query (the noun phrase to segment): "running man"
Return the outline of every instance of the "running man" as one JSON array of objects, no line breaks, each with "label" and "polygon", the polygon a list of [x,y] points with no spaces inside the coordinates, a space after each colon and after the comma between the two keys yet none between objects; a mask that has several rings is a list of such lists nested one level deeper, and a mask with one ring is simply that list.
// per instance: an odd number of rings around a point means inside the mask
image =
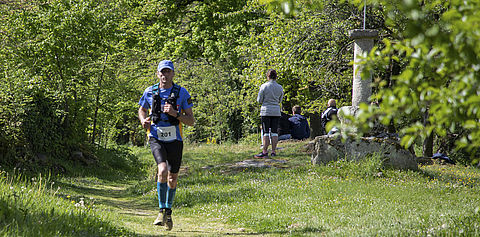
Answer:
[{"label": "running man", "polygon": [[192,108],[193,106],[190,95],[186,89],[173,83],[173,79],[175,74],[173,63],[168,60],[164,60],[159,63],[156,74],[159,82],[145,90],[139,102],[138,116],[143,128],[149,130],[149,142],[152,153],[158,167],[157,182],[157,188],[160,211],[157,218],[152,224],[157,225],[166,226],[167,230],[171,230],[173,226],[172,215],[172,205],[176,191],[178,174],[181,165],[183,150],[182,123],[193,127],[195,121]]}]

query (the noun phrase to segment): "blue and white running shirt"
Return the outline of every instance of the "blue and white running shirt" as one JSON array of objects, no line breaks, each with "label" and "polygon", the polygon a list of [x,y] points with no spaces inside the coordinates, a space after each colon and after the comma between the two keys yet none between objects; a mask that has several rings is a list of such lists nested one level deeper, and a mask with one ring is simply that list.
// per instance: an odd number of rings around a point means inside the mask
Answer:
[{"label": "blue and white running shirt", "polygon": [[[171,125],[168,121],[168,115],[162,112],[161,117],[161,121],[157,124],[151,123],[149,137],[154,137],[160,141],[169,142],[176,140],[182,141],[182,122],[175,126]],[[190,94],[188,92],[184,87],[181,87],[177,101],[177,110],[180,112],[186,109],[193,107],[193,105]],[[151,109],[153,101],[152,85],[144,91],[143,95],[138,103],[141,106],[146,109]],[[173,87],[166,89],[158,88],[159,94],[162,99],[161,101],[162,111],[167,98],[168,98]]]}]

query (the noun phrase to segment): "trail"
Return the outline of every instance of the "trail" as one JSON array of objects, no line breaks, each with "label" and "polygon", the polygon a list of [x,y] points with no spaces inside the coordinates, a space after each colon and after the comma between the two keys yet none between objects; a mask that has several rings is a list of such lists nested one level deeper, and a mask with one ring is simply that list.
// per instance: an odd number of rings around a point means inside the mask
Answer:
[{"label": "trail", "polygon": [[231,226],[218,222],[212,219],[184,217],[174,211],[173,216],[174,226],[171,231],[167,231],[164,226],[154,226],[152,223],[158,215],[158,208],[155,204],[156,200],[143,197],[140,195],[135,196],[126,191],[131,184],[118,182],[119,183],[100,180],[93,182],[86,179],[82,179],[76,181],[75,185],[69,184],[65,184],[67,189],[78,194],[78,196],[83,196],[90,200],[94,200],[96,207],[104,209],[112,214],[118,222],[116,224],[134,233],[139,236],[222,236],[226,235],[241,236],[251,236],[262,235],[257,233],[253,233],[240,227]]}]

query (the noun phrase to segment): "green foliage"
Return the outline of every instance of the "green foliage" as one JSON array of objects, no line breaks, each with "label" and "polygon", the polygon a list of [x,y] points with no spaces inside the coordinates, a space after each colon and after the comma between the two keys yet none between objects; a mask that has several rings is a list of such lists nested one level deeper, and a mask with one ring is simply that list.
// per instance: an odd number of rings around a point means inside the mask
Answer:
[{"label": "green foliage", "polygon": [[215,138],[219,141],[234,140],[238,140],[246,133],[251,132],[248,127],[244,127],[247,122],[243,119],[242,113],[245,109],[241,85],[238,81],[237,75],[231,73],[227,70],[223,70],[222,65],[212,66],[201,62],[194,64],[188,61],[184,63],[178,63],[178,67],[183,71],[178,72],[177,77],[179,84],[188,89],[193,98],[196,123],[194,127],[188,127],[184,130],[189,134],[188,138],[192,141],[205,141],[209,138]]},{"label": "green foliage", "polygon": [[[115,79],[115,68],[119,63],[108,60],[116,55],[115,49],[119,34],[117,27],[124,11],[120,10],[118,3],[93,1],[74,2],[62,1],[32,1],[27,4],[12,2],[1,5],[2,17],[1,31],[9,34],[2,34],[3,43],[0,52],[0,60],[2,64],[0,78],[2,99],[0,103],[0,122],[5,139],[0,142],[7,144],[6,160],[12,165],[17,165],[22,159],[27,161],[39,154],[60,158],[68,157],[69,152],[77,149],[83,144],[105,138],[106,143],[110,137],[120,133],[111,127],[117,128],[119,123],[132,108],[124,106],[125,102],[117,95],[131,93],[131,88],[121,80]],[[108,103],[109,108],[104,109]]]},{"label": "green foliage", "polygon": [[[24,166],[33,161],[38,154],[48,154],[60,156],[69,154],[62,148],[69,145],[65,142],[67,132],[62,122],[63,109],[54,96],[45,90],[36,83],[26,85],[21,82],[7,82],[8,87],[7,90],[2,90],[5,96],[2,100],[1,107],[4,112],[0,118],[0,122],[2,129],[4,146],[8,152],[2,153],[5,157],[4,164],[11,165]],[[20,159],[15,162],[13,157],[20,155]]]}]

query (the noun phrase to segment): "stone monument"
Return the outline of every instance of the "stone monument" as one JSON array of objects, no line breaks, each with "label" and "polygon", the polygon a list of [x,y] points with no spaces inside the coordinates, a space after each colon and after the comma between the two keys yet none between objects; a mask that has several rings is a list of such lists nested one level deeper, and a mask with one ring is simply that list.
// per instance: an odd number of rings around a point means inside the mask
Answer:
[{"label": "stone monument", "polygon": [[[371,96],[372,90],[371,86],[372,82],[372,77],[362,78],[361,75],[363,67],[357,63],[361,58],[366,56],[370,52],[374,45],[374,41],[378,36],[378,31],[370,29],[357,29],[353,30],[350,30],[349,33],[350,38],[354,39],[354,56],[352,92],[352,106],[345,106],[340,108],[338,114],[339,119],[342,124],[346,124],[349,122],[345,120],[344,115],[348,115],[355,116],[358,110],[358,106],[362,103],[369,103],[369,97]],[[355,132],[355,128],[351,128]]]},{"label": "stone monument", "polygon": [[358,63],[361,57],[364,57],[370,52],[374,45],[374,41],[378,36],[378,30],[364,29],[365,30],[358,29],[349,31],[350,38],[354,39],[354,67],[353,74],[352,97],[352,106],[359,106],[359,104],[363,102],[368,103],[369,97],[371,96],[372,88],[371,90],[372,77],[364,78],[361,77],[362,67]]},{"label": "stone monument", "polygon": [[374,41],[378,36],[378,31],[369,29],[356,29],[349,31],[350,38],[354,39],[354,63],[352,91],[352,106],[344,106],[339,109],[337,116],[342,125],[342,128],[349,127],[348,131],[354,133],[346,135],[344,130],[341,137],[337,134],[320,136],[316,137],[309,145],[312,151],[312,156],[311,160],[313,164],[324,164],[338,159],[359,160],[372,155],[379,155],[383,157],[384,165],[398,169],[418,169],[415,155],[401,147],[398,136],[390,138],[389,134],[378,136],[378,134],[368,137],[360,137],[355,135],[357,129],[348,125],[349,122],[345,119],[345,115],[350,115],[355,117],[361,103],[365,103],[369,104],[369,98],[372,93],[372,80],[371,76],[363,79],[361,74],[363,67],[357,63],[361,58],[366,56],[372,49],[374,45]]}]

